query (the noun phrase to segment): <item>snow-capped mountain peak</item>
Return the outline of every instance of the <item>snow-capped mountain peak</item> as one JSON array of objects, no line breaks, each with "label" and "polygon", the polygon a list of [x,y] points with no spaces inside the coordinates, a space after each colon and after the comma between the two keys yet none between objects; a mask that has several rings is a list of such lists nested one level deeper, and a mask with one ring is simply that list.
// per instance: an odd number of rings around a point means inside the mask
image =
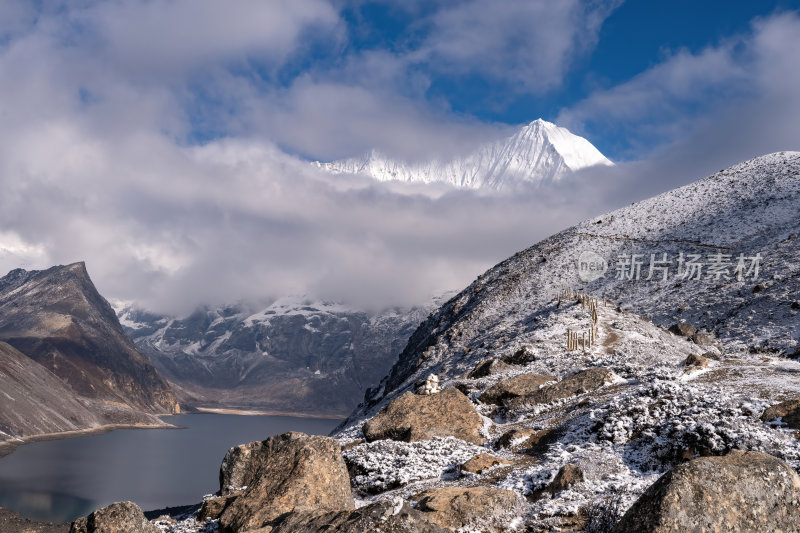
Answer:
[{"label": "snow-capped mountain peak", "polygon": [[389,157],[376,150],[372,150],[364,156],[325,163],[315,163],[319,167],[335,174],[363,174],[380,181],[394,181],[432,183],[442,183],[461,188],[503,190],[524,183],[536,185],[556,180],[573,171],[592,166],[613,164],[588,141],[559,126],[541,119],[538,119],[522,127],[512,136],[480,146],[477,150],[463,157],[447,160],[434,159],[427,161],[411,163]]}]

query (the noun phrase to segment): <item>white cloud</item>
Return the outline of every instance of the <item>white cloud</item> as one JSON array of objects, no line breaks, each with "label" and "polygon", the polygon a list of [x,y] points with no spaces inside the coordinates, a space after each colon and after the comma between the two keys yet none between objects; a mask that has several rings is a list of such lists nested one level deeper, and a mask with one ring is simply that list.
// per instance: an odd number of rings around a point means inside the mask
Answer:
[{"label": "white cloud", "polygon": [[327,0],[281,0],[277,1],[241,0],[234,2],[221,2],[214,0],[126,0],[119,2],[97,4],[84,11],[77,11],[73,15],[77,23],[88,26],[88,31],[93,32],[101,53],[107,55],[108,60],[128,76],[152,78],[160,82],[223,63],[267,62],[267,67],[281,64],[306,44],[301,40],[312,41],[334,33],[339,24],[338,14]]},{"label": "white cloud", "polygon": [[[573,222],[705,173],[706,166],[735,157],[730,163],[798,136],[798,81],[793,51],[800,48],[797,16],[786,15],[757,22],[752,34],[694,55],[683,51],[626,84],[596,94],[562,115],[578,125],[605,121],[627,127],[674,115],[667,137],[684,130],[684,140],[656,157],[656,163],[623,165],[565,183],[563,187],[587,186],[586,202],[564,209],[565,189],[539,190],[507,198],[455,191],[424,194],[421,189],[318,174],[311,166],[277,147],[326,159],[353,154],[375,147],[412,157],[453,153],[504,132],[504,128],[455,115],[445,103],[425,101],[429,73],[408,70],[417,59],[387,51],[359,52],[334,65],[318,66],[278,87],[228,67],[254,56],[269,69],[290,61],[310,29],[318,28],[335,46],[341,38],[336,10],[319,1],[247,3],[262,15],[246,21],[238,5],[204,2],[125,1],[106,4],[82,3],[65,17],[43,12],[34,21],[21,14],[0,51],[0,246],[0,267],[41,267],[84,259],[103,294],[167,311],[185,311],[197,304],[304,293],[369,305],[418,302],[436,290],[459,288],[499,260]],[[467,32],[481,21],[457,10],[471,3],[450,3],[435,24],[466,48],[452,50],[432,37],[422,57],[434,68],[451,68],[458,74],[474,62],[476,72],[493,73],[492,52],[477,58],[480,46],[496,53],[497,64],[519,63],[510,81],[538,88],[559,83],[560,64],[590,46],[603,12],[590,17],[578,4],[551,7],[565,26],[573,19],[589,27],[586,37],[573,33],[545,39],[542,49],[515,24],[506,33],[549,59],[505,54],[509,44],[498,33],[514,12],[523,20],[527,7],[511,1],[481,27],[490,33],[470,45]],[[704,104],[692,91],[702,88],[712,95],[729,86],[725,99],[695,120],[683,109]],[[199,147],[186,142],[198,120],[231,135]],[[284,24],[275,34],[262,35],[260,20],[271,17],[269,24]],[[187,112],[192,97],[219,99]],[[202,71],[204,96],[194,93]],[[123,28],[125,20],[148,34]],[[525,72],[542,79],[513,79]]]},{"label": "white cloud", "polygon": [[641,156],[654,147],[648,158],[662,160],[684,158],[700,173],[768,152],[798,148],[792,140],[800,138],[800,81],[797,68],[796,50],[800,49],[800,18],[797,13],[791,12],[756,20],[747,34],[730,37],[715,46],[708,47],[696,53],[680,50],[646,71],[623,83],[594,93],[584,100],[560,113],[557,122],[578,132],[590,131],[597,135],[610,132],[629,139],[628,153]]},{"label": "white cloud", "polygon": [[429,63],[433,69],[446,73],[486,75],[495,80],[505,81],[518,90],[541,92],[557,88],[576,59],[586,54],[595,46],[601,25],[622,0],[586,2],[578,0],[564,0],[556,2],[544,0],[508,0],[501,2],[486,2],[479,0],[451,3],[433,14],[430,21],[431,28],[419,49],[411,53],[412,59]]}]

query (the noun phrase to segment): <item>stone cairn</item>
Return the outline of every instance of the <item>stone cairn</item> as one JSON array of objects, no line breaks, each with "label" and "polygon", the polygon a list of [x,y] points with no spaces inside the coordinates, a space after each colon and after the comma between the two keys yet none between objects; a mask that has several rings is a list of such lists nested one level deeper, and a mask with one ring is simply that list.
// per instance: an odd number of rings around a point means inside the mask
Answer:
[{"label": "stone cairn", "polygon": [[421,395],[428,395],[435,394],[441,392],[439,385],[439,380],[438,376],[434,374],[430,374],[427,378],[424,386],[420,390]]}]

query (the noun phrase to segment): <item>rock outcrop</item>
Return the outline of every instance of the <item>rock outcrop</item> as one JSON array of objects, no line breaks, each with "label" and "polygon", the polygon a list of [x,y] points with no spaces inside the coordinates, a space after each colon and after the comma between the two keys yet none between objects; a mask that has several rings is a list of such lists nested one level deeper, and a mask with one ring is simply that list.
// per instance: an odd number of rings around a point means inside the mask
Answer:
[{"label": "rock outcrop", "polygon": [[355,509],[348,473],[337,441],[328,437],[310,436],[301,433],[291,432],[272,437],[256,445],[243,445],[247,451],[237,451],[238,447],[229,451],[223,463],[225,472],[221,476],[222,482],[247,483],[247,488],[227,506],[219,519],[220,530],[224,533],[238,533],[266,526],[286,513],[305,511],[321,512],[328,511],[349,511]]},{"label": "rock outcrop", "polygon": [[705,368],[709,366],[709,360],[706,356],[700,355],[692,354],[685,359],[683,363],[687,369],[692,368]]},{"label": "rock outcrop", "polygon": [[481,402],[499,405],[503,404],[504,401],[531,394],[539,390],[541,386],[548,382],[555,381],[557,377],[550,375],[526,374],[521,374],[512,378],[498,382],[483,393],[479,398]]},{"label": "rock outcrop", "polygon": [[412,508],[402,500],[395,501],[387,499],[352,511],[345,511],[321,513],[305,512],[290,514],[274,526],[270,533],[361,533],[370,532],[393,533],[446,533],[448,530],[430,521],[426,514]]},{"label": "rock outcrop", "polygon": [[81,518],[72,523],[69,533],[160,533],[160,529],[147,520],[142,511],[137,505],[131,502],[117,502],[93,512],[85,518]]},{"label": "rock outcrop", "polygon": [[496,445],[501,448],[518,448],[525,447],[529,439],[537,433],[537,430],[529,428],[517,428],[506,432],[498,438]]},{"label": "rock outcrop", "polygon": [[511,411],[539,404],[546,404],[597,389],[613,380],[610,370],[603,368],[590,368],[568,377],[552,385],[546,386],[527,394],[505,401],[507,408]]},{"label": "rock outcrop", "polygon": [[572,464],[567,464],[560,468],[555,477],[548,486],[548,490],[552,495],[571,487],[584,480],[584,472],[579,466]]},{"label": "rock outcrop", "polygon": [[645,531],[656,533],[695,531],[717,531],[736,532],[769,531],[777,533],[797,531],[800,520],[800,478],[788,464],[772,456],[758,452],[735,451],[725,456],[698,458],[678,466],[658,479],[625,514],[614,530],[615,533],[629,533]]},{"label": "rock outcrop", "polygon": [[220,494],[226,496],[252,485],[260,475],[264,460],[265,449],[270,440],[262,441],[257,441],[232,447],[223,458],[219,472]]},{"label": "rock outcrop", "polygon": [[427,517],[431,521],[452,531],[461,530],[468,528],[485,532],[506,531],[508,527],[508,522],[522,502],[522,498],[512,491],[479,486],[477,487],[449,487],[430,489],[416,496],[418,507]]},{"label": "rock outcrop", "polygon": [[424,440],[437,436],[441,437],[452,436],[476,444],[481,444],[486,440],[480,433],[483,422],[471,401],[457,389],[450,387],[438,394],[427,396],[419,395],[409,392],[394,400],[382,411],[363,425],[363,433],[368,442],[384,439],[390,439],[410,442]]},{"label": "rock outcrop", "polygon": [[510,461],[488,454],[480,454],[465,462],[460,467],[461,473],[479,474],[495,466],[502,465],[506,465],[510,464]]},{"label": "rock outcrop", "polygon": [[670,326],[669,331],[676,335],[682,336],[688,338],[690,338],[695,335],[696,331],[694,327],[689,324],[683,323],[677,323]]},{"label": "rock outcrop", "polygon": [[[0,280],[0,338],[51,372],[67,384],[77,395],[109,405],[116,405],[128,410],[159,414],[179,413],[179,406],[170,386],[147,358],[137,351],[131,340],[126,336],[112,307],[98,292],[87,272],[83,262],[39,271],[14,270]],[[111,414],[107,423],[127,423],[121,416]]]},{"label": "rock outcrop", "polygon": [[791,399],[772,406],[768,408],[762,413],[761,420],[765,422],[771,422],[780,419],[781,423],[793,429],[800,429],[800,399]]},{"label": "rock outcrop", "polygon": [[488,358],[478,363],[465,377],[469,379],[476,379],[488,376],[511,368],[510,365],[498,359],[492,358]]},{"label": "rock outcrop", "polygon": [[203,522],[207,520],[217,520],[232,502],[239,496],[244,493],[244,490],[229,490],[227,495],[208,498],[203,501],[200,508],[197,512],[196,517],[198,521]]}]

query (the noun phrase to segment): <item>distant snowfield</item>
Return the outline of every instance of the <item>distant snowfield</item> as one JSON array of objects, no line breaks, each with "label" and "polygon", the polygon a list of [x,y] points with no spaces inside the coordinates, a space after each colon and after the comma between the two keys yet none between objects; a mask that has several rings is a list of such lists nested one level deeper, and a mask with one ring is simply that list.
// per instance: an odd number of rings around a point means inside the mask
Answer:
[{"label": "distant snowfield", "polygon": [[314,163],[319,167],[334,174],[362,174],[382,182],[395,181],[413,183],[441,183],[460,188],[475,189],[506,190],[522,184],[537,185],[558,180],[569,173],[585,168],[598,165],[609,166],[614,165],[588,141],[552,123],[539,119],[523,127],[513,136],[484,145],[467,156],[447,161],[438,160],[410,163],[388,157],[374,150],[364,156],[325,163]]}]

